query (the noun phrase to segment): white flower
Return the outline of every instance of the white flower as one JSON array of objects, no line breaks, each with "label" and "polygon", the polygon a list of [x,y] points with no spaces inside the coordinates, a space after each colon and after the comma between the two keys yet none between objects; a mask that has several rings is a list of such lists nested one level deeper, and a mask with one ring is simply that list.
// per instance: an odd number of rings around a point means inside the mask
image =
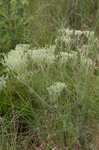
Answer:
[{"label": "white flower", "polygon": [[77,55],[77,52],[73,52],[73,51],[70,53],[65,52],[61,52],[55,57],[58,58],[60,64],[61,63],[65,63],[70,59],[75,59]]},{"label": "white flower", "polygon": [[83,33],[88,39],[92,39],[96,37],[94,37],[94,32],[92,31],[83,31]]},{"label": "white flower", "polygon": [[93,64],[92,60],[91,59],[87,57],[81,56],[81,64],[87,68],[91,67]]},{"label": "white flower", "polygon": [[28,44],[17,44],[15,50],[20,50],[27,51],[30,47],[30,45]]},{"label": "white flower", "polygon": [[56,41],[56,46],[60,40],[60,42],[64,42],[67,46],[70,44],[74,43],[74,41],[78,41],[78,45],[79,43],[79,41],[82,35],[86,37],[88,39],[88,43],[89,42],[95,39],[94,32],[92,31],[88,31],[74,30],[67,28],[68,29],[62,28],[64,29],[60,29],[58,32],[58,35]]},{"label": "white flower", "polygon": [[82,35],[82,31],[78,30],[74,30],[74,35],[77,36],[77,35],[80,36]]},{"label": "white flower", "polygon": [[72,40],[71,35],[73,34],[73,30],[71,30],[67,28],[68,29],[62,28],[64,29],[60,29],[58,32],[58,35],[56,41],[56,46],[58,42],[58,41],[65,42],[65,44],[70,44]]},{"label": "white flower", "polygon": [[22,71],[26,68],[27,64],[27,56],[24,50],[27,50],[23,48],[25,47],[20,45],[16,46],[16,49],[15,50],[11,50],[8,54],[9,55],[4,57],[4,61],[3,65],[5,66],[12,71],[14,71],[18,73]]},{"label": "white flower", "polygon": [[65,83],[59,82],[55,82],[54,84],[47,88],[49,94],[50,102],[54,103],[55,102],[56,102],[58,98],[63,90],[63,89],[67,87]]},{"label": "white flower", "polygon": [[81,56],[88,56],[88,55],[90,52],[90,45],[84,45],[80,48],[78,48],[78,51]]},{"label": "white flower", "polygon": [[73,30],[68,28],[67,29],[63,28],[64,29],[60,29],[59,32],[58,30],[59,34],[66,35],[72,35],[73,34]]},{"label": "white flower", "polygon": [[[30,46],[26,44],[18,44],[15,49],[16,50],[11,50],[6,57],[6,55],[4,55],[4,59],[3,64],[6,68],[7,66],[8,72],[9,70],[16,73],[17,73],[18,79],[24,80],[25,82],[27,74],[28,71],[30,76],[30,70],[32,70],[34,71],[32,72],[36,71],[32,69],[35,69],[34,63],[35,65],[35,63],[38,64],[38,65],[42,63],[43,64],[45,63],[50,64],[54,63],[55,59],[54,50],[55,52],[55,47],[54,45],[49,47],[50,48],[43,48],[39,49],[41,48],[35,50],[33,49],[34,50],[29,49]],[[27,70],[29,67],[31,69],[29,70]]]},{"label": "white flower", "polygon": [[55,59],[54,50],[55,52],[55,47],[51,47],[47,49],[44,48],[42,49],[30,50],[29,49],[28,54],[33,63],[38,63],[36,64],[45,63],[50,64],[54,63]]}]

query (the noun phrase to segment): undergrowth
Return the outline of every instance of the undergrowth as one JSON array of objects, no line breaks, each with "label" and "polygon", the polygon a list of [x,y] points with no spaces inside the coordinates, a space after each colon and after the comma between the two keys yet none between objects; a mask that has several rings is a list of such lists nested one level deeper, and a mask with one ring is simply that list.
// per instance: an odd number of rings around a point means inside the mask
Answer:
[{"label": "undergrowth", "polygon": [[[10,145],[16,145],[16,149],[20,145],[20,148],[25,147],[26,149],[38,147],[42,149],[51,149],[55,147],[58,149],[72,149],[77,145],[81,149],[86,149],[86,150],[95,148],[94,141],[94,121],[98,124],[99,108],[99,95],[98,91],[99,79],[98,67],[93,57],[94,52],[92,50],[93,48],[96,55],[94,56],[98,61],[98,52],[94,48],[96,43],[98,39],[94,37],[94,32],[84,31],[80,31],[76,30],[74,35],[74,30],[64,29],[58,31],[57,37],[55,41],[56,44],[52,46],[36,49],[31,49],[28,45],[20,44],[16,46],[15,50],[11,50],[6,56],[4,53],[4,57],[1,64],[5,67],[6,72],[5,77],[3,75],[0,82],[1,90],[0,96],[1,102],[1,134],[1,144],[2,146],[4,141],[7,141],[7,148]],[[82,40],[82,45],[78,44],[79,40],[82,35],[87,38],[87,42],[84,44]],[[21,144],[18,144],[19,140]]]},{"label": "undergrowth", "polygon": [[[19,1],[19,2],[11,0],[0,12],[2,20],[0,26],[1,31],[0,34],[2,37],[0,45],[0,120],[0,150],[42,150],[98,150],[99,129],[99,49],[99,42],[97,30],[98,26],[98,22],[96,23],[98,8],[98,1],[93,2],[88,0],[85,2],[64,0],[58,1],[59,0],[49,2],[44,0],[42,2],[32,1],[27,2],[24,0],[23,2]],[[8,6],[12,9],[9,12]]]}]

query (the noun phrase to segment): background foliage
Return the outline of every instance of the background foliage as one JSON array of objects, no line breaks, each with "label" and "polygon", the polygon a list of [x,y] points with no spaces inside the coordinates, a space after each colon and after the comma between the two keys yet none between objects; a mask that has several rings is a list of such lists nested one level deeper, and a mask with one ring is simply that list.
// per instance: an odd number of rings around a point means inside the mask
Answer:
[{"label": "background foliage", "polygon": [[75,0],[51,0],[50,2],[47,0],[38,1],[34,0],[27,0],[29,1],[23,0],[24,1],[18,0],[20,1],[14,0],[9,0],[4,6],[0,8],[0,37],[2,37],[0,41],[0,51],[6,52],[10,50],[11,48],[15,48],[16,44],[21,43],[29,43],[33,45],[31,46],[44,46],[44,44],[50,44],[54,42],[54,40],[56,33],[57,29],[63,24],[72,28],[84,30],[88,29],[90,30],[94,29],[94,30],[98,31],[98,11],[99,1],[97,0],[89,0],[85,1]]}]

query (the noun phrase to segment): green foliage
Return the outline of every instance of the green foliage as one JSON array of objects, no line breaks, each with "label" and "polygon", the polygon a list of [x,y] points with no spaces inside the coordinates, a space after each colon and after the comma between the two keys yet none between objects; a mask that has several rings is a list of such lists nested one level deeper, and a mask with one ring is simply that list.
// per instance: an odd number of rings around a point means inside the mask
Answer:
[{"label": "green foliage", "polygon": [[2,39],[0,41],[0,51],[5,52],[6,52],[15,47],[16,45],[17,44],[21,42],[23,43],[24,41],[24,35],[25,27],[26,27],[28,23],[26,19],[26,11],[28,3],[26,3],[22,1],[11,0],[7,2],[3,8],[0,8],[0,37],[2,37]]},{"label": "green foliage", "polygon": [[[49,0],[44,0],[40,1],[32,0],[9,0],[4,7],[0,8],[0,53],[4,55],[0,55],[0,146],[0,150],[4,150],[41,149],[49,150],[52,149],[73,150],[78,148],[80,149],[89,150],[98,149],[95,140],[94,129],[98,133],[99,117],[99,54],[98,50],[99,44],[98,45],[99,39],[95,37],[95,34],[98,38],[98,0],[88,0],[84,1],[76,0]],[[62,32],[66,34],[62,35],[58,32],[60,28],[65,30]],[[72,32],[71,28],[76,30]]]}]

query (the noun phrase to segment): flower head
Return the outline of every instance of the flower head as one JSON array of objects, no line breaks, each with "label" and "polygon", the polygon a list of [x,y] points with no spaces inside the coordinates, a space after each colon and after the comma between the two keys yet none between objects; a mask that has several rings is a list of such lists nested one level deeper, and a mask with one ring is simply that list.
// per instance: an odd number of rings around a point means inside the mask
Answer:
[{"label": "flower head", "polygon": [[58,98],[63,90],[63,89],[67,87],[65,83],[59,82],[55,82],[54,84],[47,88],[49,95],[50,100],[52,103],[57,101]]}]

